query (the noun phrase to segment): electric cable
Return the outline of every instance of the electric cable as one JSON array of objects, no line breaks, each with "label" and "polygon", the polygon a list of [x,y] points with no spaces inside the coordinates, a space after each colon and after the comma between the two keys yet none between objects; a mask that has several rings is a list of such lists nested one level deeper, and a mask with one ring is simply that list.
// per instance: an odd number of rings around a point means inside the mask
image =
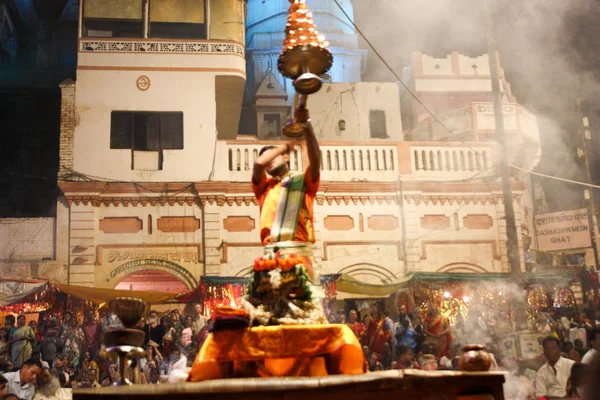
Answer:
[{"label": "electric cable", "polygon": [[[403,81],[389,64],[377,50],[371,42],[363,33],[348,14],[343,7],[339,4],[338,0],[334,0],[335,3],[357,32],[365,41],[379,59],[392,74],[395,78],[404,88],[423,108],[433,119],[437,123],[452,136],[456,136],[456,134],[449,129],[434,113]],[[458,140],[458,141],[471,149],[471,150],[476,151],[462,140]]]},{"label": "electric cable", "polygon": [[526,174],[530,174],[550,179],[552,179],[568,183],[599,189],[600,189],[600,186],[588,183],[558,177],[541,173],[530,171],[509,163],[509,166],[516,169],[526,173]]}]

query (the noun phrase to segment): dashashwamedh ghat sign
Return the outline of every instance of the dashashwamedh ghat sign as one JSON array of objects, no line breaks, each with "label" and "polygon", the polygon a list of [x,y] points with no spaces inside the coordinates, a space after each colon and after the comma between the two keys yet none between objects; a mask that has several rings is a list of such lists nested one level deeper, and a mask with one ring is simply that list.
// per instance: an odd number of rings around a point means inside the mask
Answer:
[{"label": "dashashwamedh ghat sign", "polygon": [[587,248],[592,246],[589,226],[587,209],[578,209],[552,213],[539,214],[535,216],[535,227],[537,239],[537,246],[540,250],[553,251],[582,248]]}]

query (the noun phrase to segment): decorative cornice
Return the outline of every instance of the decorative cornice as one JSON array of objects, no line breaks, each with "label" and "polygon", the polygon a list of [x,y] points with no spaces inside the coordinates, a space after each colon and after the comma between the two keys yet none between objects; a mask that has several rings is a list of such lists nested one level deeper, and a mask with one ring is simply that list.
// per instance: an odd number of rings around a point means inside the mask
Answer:
[{"label": "decorative cornice", "polygon": [[113,40],[91,39],[81,39],[79,43],[79,51],[85,53],[151,53],[174,54],[230,54],[244,57],[244,46],[236,42],[206,41],[202,42],[192,41],[169,41],[147,40]]},{"label": "decorative cornice", "polygon": [[[125,183],[93,181],[82,182],[60,181],[59,186],[69,204],[81,205],[126,207],[166,205],[196,205],[241,206],[258,205],[249,183],[221,182],[167,183],[162,182],[140,183]],[[427,183],[409,182],[404,185],[404,200],[409,204],[419,205],[423,203],[427,205],[497,204],[502,202],[499,183],[475,183],[465,184],[441,183],[434,185]],[[399,200],[396,182],[339,182],[323,181],[316,197],[317,205],[369,205],[398,204]],[[526,187],[520,183],[513,183],[513,189],[518,190]],[[520,202],[523,194],[513,194],[515,201]],[[483,194],[464,194],[470,192]]]}]

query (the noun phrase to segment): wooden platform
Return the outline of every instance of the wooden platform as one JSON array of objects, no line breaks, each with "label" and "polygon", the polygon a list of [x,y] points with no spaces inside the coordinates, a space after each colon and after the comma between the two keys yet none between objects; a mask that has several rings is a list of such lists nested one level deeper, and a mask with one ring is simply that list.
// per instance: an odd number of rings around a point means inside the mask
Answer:
[{"label": "wooden platform", "polygon": [[267,400],[274,399],[297,400],[303,399],[318,400],[353,400],[374,399],[389,400],[393,399],[444,400],[504,400],[502,385],[506,379],[502,372],[476,373],[466,373],[450,371],[438,371],[430,372],[413,370],[399,371],[394,370],[355,375],[342,375],[317,378],[271,378],[227,379],[190,383],[150,385],[135,385],[127,387],[109,387],[93,389],[77,389],[72,392],[74,400],[124,399],[173,400],[185,399],[228,400]]}]

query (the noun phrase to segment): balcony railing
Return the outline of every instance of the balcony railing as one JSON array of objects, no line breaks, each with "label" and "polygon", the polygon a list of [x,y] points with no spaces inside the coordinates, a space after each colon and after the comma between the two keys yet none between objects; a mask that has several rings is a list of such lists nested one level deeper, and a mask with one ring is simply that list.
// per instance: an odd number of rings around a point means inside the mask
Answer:
[{"label": "balcony railing", "polygon": [[244,45],[229,41],[197,40],[190,39],[189,41],[176,40],[172,41],[164,40],[140,39],[87,39],[80,39],[79,51],[85,53],[101,53],[105,52],[118,53],[151,53],[174,54],[227,54],[238,55],[244,57]]},{"label": "balcony railing", "polygon": [[[440,180],[461,179],[484,173],[491,170],[495,163],[495,148],[493,143],[481,144],[448,143],[434,146],[420,142],[390,142],[389,144],[349,142],[344,144],[323,142],[319,145],[321,149],[321,179],[328,181],[357,181],[390,182],[401,178],[410,180],[427,179]],[[215,180],[247,182],[251,176],[254,161],[263,145],[279,143],[267,141],[219,141],[217,145],[217,154],[222,154],[226,157],[217,157],[215,168]],[[298,145],[290,155],[291,171],[302,171],[309,160]]]},{"label": "balcony railing", "polygon": [[439,146],[420,146],[416,145],[411,147],[412,175],[418,177],[443,177],[464,178],[479,174],[484,175],[485,171],[490,171],[493,167],[493,158],[492,147],[469,147],[463,146],[459,147]]}]

